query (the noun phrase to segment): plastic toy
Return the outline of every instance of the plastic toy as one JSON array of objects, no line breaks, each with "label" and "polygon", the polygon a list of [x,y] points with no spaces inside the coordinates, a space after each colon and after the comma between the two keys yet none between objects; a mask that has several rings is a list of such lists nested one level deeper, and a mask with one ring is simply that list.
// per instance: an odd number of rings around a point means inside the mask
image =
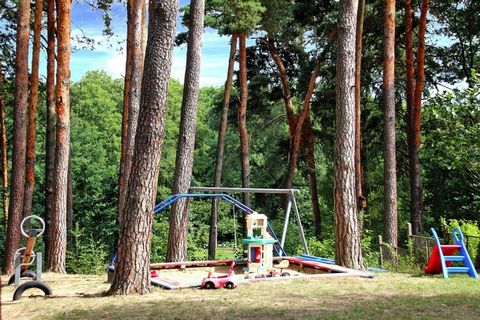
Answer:
[{"label": "plastic toy", "polygon": [[232,261],[229,271],[228,275],[214,275],[214,269],[209,270],[207,277],[202,280],[200,287],[203,289],[216,289],[221,288],[232,289],[237,288],[238,280],[234,272],[235,261]]},{"label": "plastic toy", "polygon": [[[15,274],[10,277],[9,284],[15,283],[16,289],[13,296],[14,301],[21,299],[22,294],[27,290],[31,288],[36,288],[42,290],[46,296],[51,296],[52,292],[50,288],[46,283],[42,281],[42,256],[41,252],[34,253],[33,251],[37,238],[43,234],[45,230],[45,224],[42,218],[35,215],[31,215],[23,219],[20,226],[22,235],[27,238],[25,247],[18,249],[15,254]],[[30,265],[32,265],[36,258],[36,272],[27,270]],[[20,285],[20,279],[25,277],[33,279]],[[40,223],[40,228],[33,228],[31,227],[36,220],[38,225]],[[30,227],[24,227],[27,220]]]},{"label": "plastic toy", "polygon": [[[479,278],[466,248],[464,241],[464,237],[460,229],[461,228],[453,228],[452,233],[455,244],[451,245],[442,245],[434,229],[431,227],[431,231],[435,239],[436,243],[433,249],[431,256],[425,269],[425,274],[434,274],[443,273],[443,278],[448,278],[448,273],[466,273],[473,278]],[[464,266],[453,266],[453,263],[460,263]]]}]

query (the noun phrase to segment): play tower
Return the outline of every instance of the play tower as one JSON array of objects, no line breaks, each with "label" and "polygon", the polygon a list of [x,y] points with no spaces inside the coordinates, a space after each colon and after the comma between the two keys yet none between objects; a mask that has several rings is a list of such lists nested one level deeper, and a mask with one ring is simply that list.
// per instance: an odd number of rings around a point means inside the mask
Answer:
[{"label": "play tower", "polygon": [[272,268],[273,264],[273,245],[276,241],[267,231],[267,219],[266,215],[255,212],[254,213],[246,216],[247,237],[242,242],[248,246],[248,272],[253,273],[263,273]]}]

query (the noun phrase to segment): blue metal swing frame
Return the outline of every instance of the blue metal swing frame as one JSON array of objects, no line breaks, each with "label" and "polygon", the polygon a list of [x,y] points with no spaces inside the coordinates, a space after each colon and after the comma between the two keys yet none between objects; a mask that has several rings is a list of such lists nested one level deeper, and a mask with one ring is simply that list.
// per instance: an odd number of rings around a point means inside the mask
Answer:
[{"label": "blue metal swing frame", "polygon": [[[161,202],[154,206],[153,211],[154,215],[162,213],[163,211],[177,201],[183,198],[218,198],[225,201],[229,203],[235,207],[248,214],[253,214],[257,212],[231,196],[227,194],[220,194],[222,193],[214,194],[183,193],[181,194],[175,194],[168,197]],[[280,255],[279,249],[283,256],[288,256],[287,255],[270,223],[268,222],[268,228],[271,233],[272,237],[277,241],[278,245],[273,247],[277,255]],[[107,267],[112,270],[114,269],[114,262],[116,261],[117,253],[116,250],[111,259],[111,264]]]}]

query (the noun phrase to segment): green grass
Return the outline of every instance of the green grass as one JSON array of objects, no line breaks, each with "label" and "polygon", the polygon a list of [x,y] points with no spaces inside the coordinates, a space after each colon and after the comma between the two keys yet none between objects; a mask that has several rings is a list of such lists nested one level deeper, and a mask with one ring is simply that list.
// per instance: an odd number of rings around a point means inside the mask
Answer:
[{"label": "green grass", "polygon": [[304,280],[294,280],[283,282],[242,285],[234,290],[219,289],[215,290],[186,289],[179,291],[170,291],[154,288],[152,293],[144,296],[114,297],[103,297],[102,293],[110,286],[104,282],[105,277],[44,274],[55,295],[53,298],[29,297],[30,293],[19,302],[10,302],[14,288],[2,288],[3,312],[4,319],[258,319],[453,319],[478,319],[480,314],[480,280],[457,276],[446,280],[439,277],[413,276],[402,274],[389,273],[380,275],[373,279],[345,278],[332,278]]},{"label": "green grass", "polygon": [[[227,247],[229,246],[225,247],[217,247],[216,252],[216,257],[218,260],[225,259],[234,259],[235,257],[235,249],[232,247]],[[199,257],[203,260],[207,259],[208,255],[208,249],[197,249],[193,254],[194,257]]]}]

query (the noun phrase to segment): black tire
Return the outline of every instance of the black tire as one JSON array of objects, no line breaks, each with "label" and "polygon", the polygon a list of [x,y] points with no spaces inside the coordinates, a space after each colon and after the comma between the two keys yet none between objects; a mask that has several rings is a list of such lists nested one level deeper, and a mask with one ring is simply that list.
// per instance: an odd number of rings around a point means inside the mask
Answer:
[{"label": "black tire", "polygon": [[281,275],[281,277],[286,277],[290,276],[290,273],[286,272],[282,272]]},{"label": "black tire", "polygon": [[27,290],[32,288],[36,288],[42,290],[46,296],[51,296],[52,292],[49,286],[45,283],[41,281],[28,281],[19,286],[15,291],[13,297],[13,301],[15,301],[20,300],[23,293]]},{"label": "black tire", "polygon": [[[36,280],[37,278],[36,273],[33,271],[29,270],[25,270],[21,272],[20,278],[31,278],[32,280]],[[14,283],[15,281],[15,274],[13,274],[10,278],[8,282],[8,285],[10,285]]]},{"label": "black tire", "polygon": [[214,283],[210,281],[208,282],[206,282],[204,286],[204,289],[210,290],[208,289],[214,289],[215,287]]},{"label": "black tire", "polygon": [[225,285],[225,288],[228,289],[234,289],[235,285],[231,282],[227,282]]}]

